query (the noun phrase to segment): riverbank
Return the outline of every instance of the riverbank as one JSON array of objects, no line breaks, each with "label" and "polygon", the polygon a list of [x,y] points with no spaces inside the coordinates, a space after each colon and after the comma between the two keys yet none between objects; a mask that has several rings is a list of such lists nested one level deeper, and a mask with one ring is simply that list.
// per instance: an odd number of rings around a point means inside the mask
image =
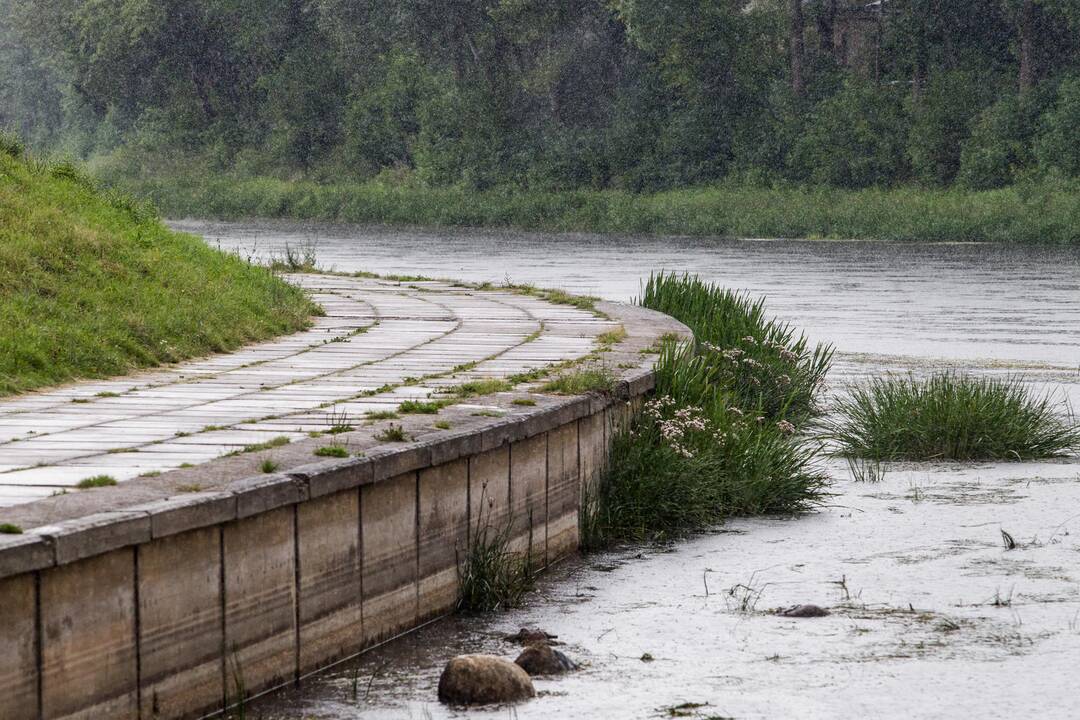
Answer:
[{"label": "riverbank", "polygon": [[1080,186],[1069,183],[1033,183],[989,191],[898,189],[841,190],[822,188],[765,188],[725,186],[681,189],[651,194],[636,194],[618,191],[523,192],[500,189],[481,192],[452,187],[438,188],[379,182],[324,184],[271,178],[185,173],[154,177],[114,176],[106,170],[102,174],[110,182],[154,201],[168,216],[224,219],[273,218],[395,225],[502,227],[543,231],[734,237],[861,239],[937,242],[976,242],[1080,244]]},{"label": "riverbank", "polygon": [[67,163],[49,163],[23,154],[17,143],[11,140],[0,147],[0,396],[83,378],[99,378],[230,349],[304,328],[318,308],[299,291],[264,268],[253,266],[232,255],[211,249],[198,238],[167,229],[151,208],[132,202],[126,195],[100,190],[77,168]]}]

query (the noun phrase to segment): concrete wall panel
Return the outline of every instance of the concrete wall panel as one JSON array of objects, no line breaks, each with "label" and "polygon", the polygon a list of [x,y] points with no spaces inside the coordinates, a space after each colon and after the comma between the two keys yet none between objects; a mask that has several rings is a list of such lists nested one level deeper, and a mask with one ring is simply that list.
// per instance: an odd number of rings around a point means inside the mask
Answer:
[{"label": "concrete wall panel", "polygon": [[[140,622],[139,633],[142,718],[196,718],[207,708],[221,705],[223,698],[221,575],[221,528],[210,527],[160,539],[138,547],[138,575]],[[182,583],[175,582],[177,577],[185,578]]]}]

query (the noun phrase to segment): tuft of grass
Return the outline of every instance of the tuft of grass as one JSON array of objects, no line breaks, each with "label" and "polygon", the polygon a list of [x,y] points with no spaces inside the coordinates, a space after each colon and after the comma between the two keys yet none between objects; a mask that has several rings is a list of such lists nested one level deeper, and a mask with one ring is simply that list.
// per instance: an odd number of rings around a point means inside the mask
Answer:
[{"label": "tuft of grass", "polygon": [[347,411],[343,410],[335,409],[329,415],[327,419],[328,427],[325,434],[335,435],[350,432],[354,429]]},{"label": "tuft of grass", "polygon": [[611,346],[622,342],[627,338],[627,333],[624,326],[620,325],[618,328],[598,335],[596,339],[599,344],[603,346]]},{"label": "tuft of grass", "polygon": [[22,534],[23,530],[20,526],[10,523],[0,523],[0,534]]},{"label": "tuft of grass", "polygon": [[119,394],[115,392],[105,391],[95,393],[95,397],[100,398],[114,398],[119,397]]},{"label": "tuft of grass", "polygon": [[88,489],[101,487],[114,486],[118,484],[116,479],[108,475],[97,475],[82,480],[77,483],[76,487],[80,489]]},{"label": "tuft of grass", "polygon": [[837,400],[837,419],[829,424],[827,432],[842,454],[880,461],[903,460],[1024,460],[1059,456],[1080,450],[1080,429],[1067,407],[1049,394],[1039,396],[1032,392],[1022,378],[981,378],[945,371],[920,380],[912,376],[877,378],[849,387],[847,396]]},{"label": "tuft of grass", "polygon": [[374,435],[375,439],[382,442],[406,442],[412,439],[404,430],[402,426],[391,423],[389,426]]},{"label": "tuft of grass", "polygon": [[535,406],[537,402],[533,399],[529,398],[517,398],[512,401],[512,405],[523,406]]},{"label": "tuft of grass", "polygon": [[571,294],[559,289],[542,290],[540,294],[543,299],[551,303],[569,305],[583,310],[592,311],[596,310],[595,303],[600,299],[592,296],[584,296]]},{"label": "tuft of grass", "polygon": [[576,369],[565,373],[546,383],[540,388],[541,392],[569,395],[579,395],[591,392],[609,394],[614,391],[617,380],[614,374],[606,367],[591,367]]},{"label": "tuft of grass", "polygon": [[459,561],[459,589],[457,609],[464,612],[485,612],[509,609],[520,605],[525,595],[533,587],[533,575],[530,559],[530,552],[512,552],[509,547],[511,528],[510,522],[497,529],[483,523],[483,513],[479,513],[469,546]]},{"label": "tuft of grass", "polygon": [[422,401],[406,400],[399,405],[398,411],[403,414],[436,414],[448,403],[445,401]]},{"label": "tuft of grass", "polygon": [[451,429],[452,425],[449,421],[441,420],[443,421],[438,421],[434,423],[434,428],[442,430],[447,430]]},{"label": "tuft of grass", "polygon": [[302,329],[319,309],[299,290],[262,268],[208,246],[201,239],[169,230],[151,210],[118,193],[100,190],[70,163],[38,161],[14,151],[14,141],[0,140],[0,227],[0,396],[79,379],[120,375],[138,369],[229,350],[251,342]]},{"label": "tuft of grass", "polygon": [[278,463],[271,459],[267,458],[262,461],[259,467],[261,472],[267,474],[275,472],[280,466]]},{"label": "tuft of grass", "polygon": [[397,419],[400,417],[398,413],[394,411],[385,410],[383,411],[370,411],[365,414],[365,418],[371,421],[390,420]]},{"label": "tuft of grass", "polygon": [[286,436],[276,436],[268,441],[261,443],[246,445],[239,453],[249,453],[262,451],[281,447],[290,444],[291,440]]},{"label": "tuft of grass", "polygon": [[501,379],[481,379],[466,382],[456,387],[449,389],[447,392],[458,398],[466,398],[489,395],[501,392],[505,392],[513,389],[513,385],[509,381]]},{"label": "tuft of grass", "polygon": [[330,445],[317,448],[313,454],[320,457],[345,458],[349,457],[349,452],[345,447],[338,445]]},{"label": "tuft of grass", "polygon": [[185,484],[177,486],[177,491],[181,493],[196,493],[200,492],[205,488],[201,484],[195,483]]}]

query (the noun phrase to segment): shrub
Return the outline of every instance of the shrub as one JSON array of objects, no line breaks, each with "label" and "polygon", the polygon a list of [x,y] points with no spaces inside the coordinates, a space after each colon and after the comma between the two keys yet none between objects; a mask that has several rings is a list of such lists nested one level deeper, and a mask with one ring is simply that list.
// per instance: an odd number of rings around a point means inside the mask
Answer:
[{"label": "shrub", "polygon": [[797,177],[818,184],[849,188],[859,188],[897,183],[910,175],[905,149],[909,120],[904,111],[900,94],[889,88],[853,81],[847,83],[841,91],[820,103],[811,114],[804,131],[792,149],[791,165]]},{"label": "shrub", "polygon": [[1067,176],[1080,178],[1080,77],[1072,77],[1061,83],[1056,104],[1051,110],[1043,115],[1039,125],[1039,130],[1035,150],[1041,167],[1058,169]]},{"label": "shrub", "polygon": [[1040,104],[1031,94],[1019,95],[1014,94],[1003,98],[983,111],[975,121],[970,136],[961,147],[960,168],[957,178],[960,183],[972,189],[990,189],[1003,187],[1013,182],[1019,172],[1033,164],[1031,144],[1039,112]]},{"label": "shrub", "polygon": [[1080,428],[1069,418],[1063,418],[1060,405],[1049,395],[1035,396],[1020,378],[979,378],[953,373],[940,373],[923,380],[909,376],[874,379],[851,387],[848,396],[837,402],[838,419],[830,423],[828,433],[843,454],[877,460],[1021,460],[1057,456],[1080,448]]},{"label": "shrub", "polygon": [[913,108],[911,128],[908,137],[908,153],[915,177],[924,184],[943,186],[952,183],[960,169],[961,146],[970,134],[970,126],[973,119],[987,103],[987,90],[991,87],[986,78],[972,72],[949,72],[935,75],[930,81],[920,102]]}]

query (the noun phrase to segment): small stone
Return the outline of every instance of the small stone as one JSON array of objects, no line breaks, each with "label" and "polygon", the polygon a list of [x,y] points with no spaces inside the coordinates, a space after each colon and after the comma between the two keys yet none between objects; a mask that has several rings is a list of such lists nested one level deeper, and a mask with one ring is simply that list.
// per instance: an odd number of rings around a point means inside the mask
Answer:
[{"label": "small stone", "polygon": [[786,609],[779,610],[777,614],[784,617],[803,618],[811,618],[822,617],[830,615],[829,611],[816,605],[810,604],[799,604]]},{"label": "small stone", "polygon": [[538,628],[521,628],[517,633],[510,635],[504,636],[504,640],[517,643],[523,645],[528,645],[536,643],[559,644],[555,641],[558,636],[550,634],[543,630]]},{"label": "small stone", "polygon": [[577,665],[570,658],[560,651],[556,650],[546,643],[536,643],[526,648],[514,662],[526,671],[530,676],[543,675],[553,675],[560,674],[578,669]]},{"label": "small stone", "polygon": [[450,660],[441,675],[438,688],[438,697],[441,702],[450,704],[471,705],[520,702],[536,696],[535,689],[529,676],[521,667],[503,658],[487,655],[461,655]]},{"label": "small stone", "polygon": [[639,658],[643,662],[654,662],[654,657],[650,653],[646,652]]}]

